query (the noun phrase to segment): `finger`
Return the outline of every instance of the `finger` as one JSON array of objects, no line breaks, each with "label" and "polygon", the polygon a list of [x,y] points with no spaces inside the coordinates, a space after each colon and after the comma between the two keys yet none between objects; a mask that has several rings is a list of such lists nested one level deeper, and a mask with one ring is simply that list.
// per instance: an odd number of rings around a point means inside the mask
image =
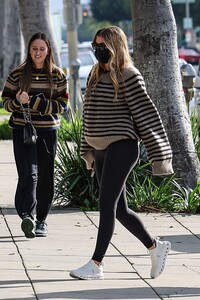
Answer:
[{"label": "finger", "polygon": [[21,88],[17,93],[16,95],[17,97],[20,96],[21,92]]}]

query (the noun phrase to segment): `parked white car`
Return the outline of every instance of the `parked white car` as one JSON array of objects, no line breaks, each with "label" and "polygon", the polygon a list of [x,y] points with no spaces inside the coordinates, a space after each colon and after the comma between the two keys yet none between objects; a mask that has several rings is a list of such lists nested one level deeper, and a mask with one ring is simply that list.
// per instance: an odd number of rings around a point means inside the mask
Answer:
[{"label": "parked white car", "polygon": [[[79,74],[80,84],[81,90],[84,91],[86,87],[87,78],[91,69],[93,66],[97,61],[92,50],[85,48],[80,48],[82,47],[78,48],[78,59],[80,59],[81,63],[79,70]],[[69,66],[68,51],[67,47],[63,49],[62,49],[60,53],[60,55],[63,71],[67,74],[67,78],[70,78],[69,70]]]}]

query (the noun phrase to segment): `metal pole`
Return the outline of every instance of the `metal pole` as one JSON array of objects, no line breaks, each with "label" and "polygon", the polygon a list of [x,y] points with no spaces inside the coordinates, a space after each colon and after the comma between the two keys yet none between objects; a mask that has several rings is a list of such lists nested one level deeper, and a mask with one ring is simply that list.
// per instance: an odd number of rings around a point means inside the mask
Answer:
[{"label": "metal pole", "polygon": [[80,59],[77,58],[73,60],[71,64],[72,66],[72,71],[71,76],[73,79],[73,88],[74,86],[73,93],[73,103],[72,107],[74,111],[76,111],[77,97],[77,82],[79,78],[79,70],[81,63]]},{"label": "metal pole", "polygon": [[74,86],[73,80],[71,79],[73,71],[72,62],[72,61],[78,57],[78,53],[77,48],[78,41],[77,28],[79,24],[80,24],[82,20],[80,20],[80,8],[81,10],[80,0],[63,0],[65,16],[67,27],[67,41],[68,45],[69,61],[70,71],[69,90],[70,98],[72,109],[75,110],[76,108],[76,100],[74,96],[74,90],[77,96],[77,91],[75,91]]},{"label": "metal pole", "polygon": [[185,3],[185,10],[186,18],[189,18],[190,16],[190,5],[189,0],[186,0]]}]

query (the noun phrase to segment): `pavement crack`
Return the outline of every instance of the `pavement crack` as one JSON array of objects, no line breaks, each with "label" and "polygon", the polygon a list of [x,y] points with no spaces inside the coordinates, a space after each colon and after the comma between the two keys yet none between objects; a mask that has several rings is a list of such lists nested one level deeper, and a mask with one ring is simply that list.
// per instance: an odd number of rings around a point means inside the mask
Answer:
[{"label": "pavement crack", "polygon": [[28,279],[31,286],[36,300],[39,300],[38,295],[37,297],[36,291],[34,287],[33,283],[30,277],[26,268],[26,267],[22,254],[21,255],[20,250],[16,242],[15,243],[14,235],[13,237],[12,232],[7,221],[5,214],[4,215],[3,210],[0,206],[0,211],[7,228],[7,230],[8,230],[13,243],[15,246],[18,254],[21,260],[22,265],[24,269],[24,271]]},{"label": "pavement crack", "polygon": [[173,213],[168,212],[171,217],[178,223],[180,224],[178,225],[180,225],[194,236],[199,240],[200,240],[200,237],[187,227],[183,224],[175,217]]},{"label": "pavement crack", "polygon": [[[165,294],[165,298],[161,297],[161,295],[159,295],[155,288],[152,287],[148,281],[144,279],[133,265],[129,259],[116,247],[118,246],[116,246],[111,242],[110,241],[110,246],[111,244],[113,248],[114,247],[117,252],[130,264],[134,271],[141,280],[147,284],[145,285],[148,285],[154,292],[159,298],[159,299],[163,300],[167,297],[166,296]],[[87,215],[87,212],[84,212],[85,215],[92,224],[98,229],[98,226],[97,226],[89,215]]]},{"label": "pavement crack", "polygon": [[199,271],[197,271],[190,267],[185,264],[182,264],[182,266],[191,271],[199,275],[200,273]]}]

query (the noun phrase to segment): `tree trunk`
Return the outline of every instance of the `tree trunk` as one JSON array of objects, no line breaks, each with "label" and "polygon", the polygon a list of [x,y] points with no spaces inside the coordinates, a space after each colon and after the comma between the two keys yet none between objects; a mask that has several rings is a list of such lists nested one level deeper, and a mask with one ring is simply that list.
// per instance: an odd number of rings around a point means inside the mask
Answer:
[{"label": "tree trunk", "polygon": [[196,154],[193,140],[190,121],[183,92],[178,58],[177,36],[176,25],[170,0],[155,0],[151,1],[143,0],[132,0],[133,29],[134,35],[134,59],[136,67],[140,70],[146,82],[148,92],[158,109],[167,132],[173,152],[173,162],[174,170],[177,175],[181,179],[184,186],[191,188],[195,187],[198,179],[200,179],[200,164]]},{"label": "tree trunk", "polygon": [[[2,90],[4,78],[3,73],[3,30],[0,30],[0,90]],[[5,20],[4,15],[4,4],[5,0],[0,0],[0,8],[1,6],[0,13],[0,28],[4,28],[4,24]]]},{"label": "tree trunk", "polygon": [[19,23],[18,6],[18,0],[3,0],[2,4],[1,9],[1,21],[2,29],[0,34],[0,38],[2,42],[0,48],[0,53],[2,53],[1,62],[1,80],[4,84],[4,82],[10,71],[11,71],[21,62],[22,54],[22,42]]},{"label": "tree trunk", "polygon": [[24,37],[25,44],[26,48],[31,36],[39,31],[44,32],[47,34],[50,40],[53,51],[54,58],[58,66],[61,66],[59,53],[58,52],[58,48],[56,44],[54,35],[53,30],[52,20],[50,12],[50,7],[49,0],[18,0],[19,4],[20,18],[23,37]]}]

